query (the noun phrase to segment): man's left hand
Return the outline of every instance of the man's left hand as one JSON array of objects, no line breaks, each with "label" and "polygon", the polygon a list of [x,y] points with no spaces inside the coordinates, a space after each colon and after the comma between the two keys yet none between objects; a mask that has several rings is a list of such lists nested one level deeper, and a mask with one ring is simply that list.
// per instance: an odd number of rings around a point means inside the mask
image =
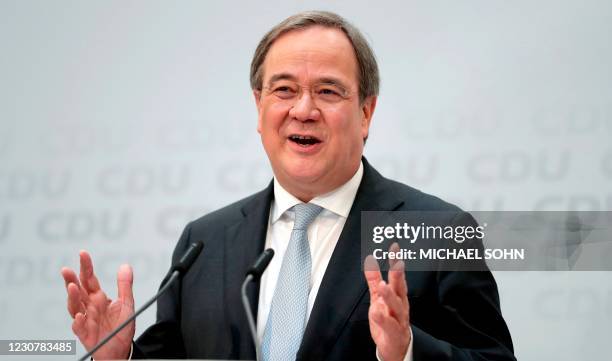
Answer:
[{"label": "man's left hand", "polygon": [[[372,337],[377,346],[378,353],[383,361],[400,361],[404,359],[411,341],[411,336],[409,314],[409,304],[407,294],[407,286],[405,276],[404,261],[389,260],[390,268],[388,274],[388,283],[383,280],[377,261],[370,255],[365,259],[364,271],[370,293],[369,324]],[[399,250],[399,245],[395,243],[390,248],[391,253]]]}]

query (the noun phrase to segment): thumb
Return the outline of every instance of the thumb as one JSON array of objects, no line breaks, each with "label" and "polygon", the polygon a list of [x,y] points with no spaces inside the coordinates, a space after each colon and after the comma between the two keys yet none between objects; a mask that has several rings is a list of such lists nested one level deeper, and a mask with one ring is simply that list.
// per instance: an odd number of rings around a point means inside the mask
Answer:
[{"label": "thumb", "polygon": [[129,303],[129,304],[133,305],[134,301],[132,289],[133,281],[133,272],[131,266],[126,264],[120,266],[117,276],[118,293],[118,297],[120,301]]}]

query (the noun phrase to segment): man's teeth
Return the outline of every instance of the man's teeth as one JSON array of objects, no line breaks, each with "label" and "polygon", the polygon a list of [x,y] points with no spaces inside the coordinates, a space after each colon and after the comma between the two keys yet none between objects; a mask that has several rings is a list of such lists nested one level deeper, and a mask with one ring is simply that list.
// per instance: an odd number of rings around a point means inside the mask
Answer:
[{"label": "man's teeth", "polygon": [[321,142],[316,138],[311,136],[293,135],[289,137],[292,141],[293,141],[301,145],[310,145],[315,144]]}]

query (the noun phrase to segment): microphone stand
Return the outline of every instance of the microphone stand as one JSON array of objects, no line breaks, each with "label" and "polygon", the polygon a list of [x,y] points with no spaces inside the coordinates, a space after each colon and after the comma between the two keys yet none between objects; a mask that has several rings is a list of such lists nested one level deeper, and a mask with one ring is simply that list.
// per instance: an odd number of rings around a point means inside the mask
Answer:
[{"label": "microphone stand", "polygon": [[257,343],[258,338],[254,319],[253,315],[247,294],[247,287],[250,282],[254,280],[254,275],[248,274],[245,279],[242,285],[241,290],[241,295],[243,306],[245,310],[247,317],[250,331],[255,344],[256,354],[256,360],[261,361],[261,351],[260,346],[258,341]]}]

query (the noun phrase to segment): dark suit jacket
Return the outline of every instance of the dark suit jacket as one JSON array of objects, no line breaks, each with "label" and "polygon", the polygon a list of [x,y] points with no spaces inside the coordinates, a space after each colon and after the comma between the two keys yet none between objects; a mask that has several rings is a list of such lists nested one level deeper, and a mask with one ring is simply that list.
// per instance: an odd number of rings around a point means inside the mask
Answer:
[{"label": "dark suit jacket", "polygon": [[[134,358],[176,358],[255,359],[255,354],[240,296],[240,287],[247,270],[263,250],[273,190],[272,183],[265,190],[187,224],[172,256],[175,263],[191,241],[204,241],[204,251],[180,284],[172,288],[158,300],[157,321],[134,344]],[[452,211],[456,216],[445,221],[449,225],[465,222],[474,223],[473,219],[456,207],[437,198],[383,177],[363,159],[364,174],[353,205],[323,279],[307,325],[297,360],[376,360],[374,343],[370,335],[368,322],[369,294],[362,269],[360,245],[360,214],[361,210],[386,211]],[[409,291],[410,314],[413,333],[413,360],[514,360],[511,337],[501,314],[496,284],[490,272],[412,272],[408,269],[406,274]],[[257,315],[258,288],[254,286],[249,298]]]}]

